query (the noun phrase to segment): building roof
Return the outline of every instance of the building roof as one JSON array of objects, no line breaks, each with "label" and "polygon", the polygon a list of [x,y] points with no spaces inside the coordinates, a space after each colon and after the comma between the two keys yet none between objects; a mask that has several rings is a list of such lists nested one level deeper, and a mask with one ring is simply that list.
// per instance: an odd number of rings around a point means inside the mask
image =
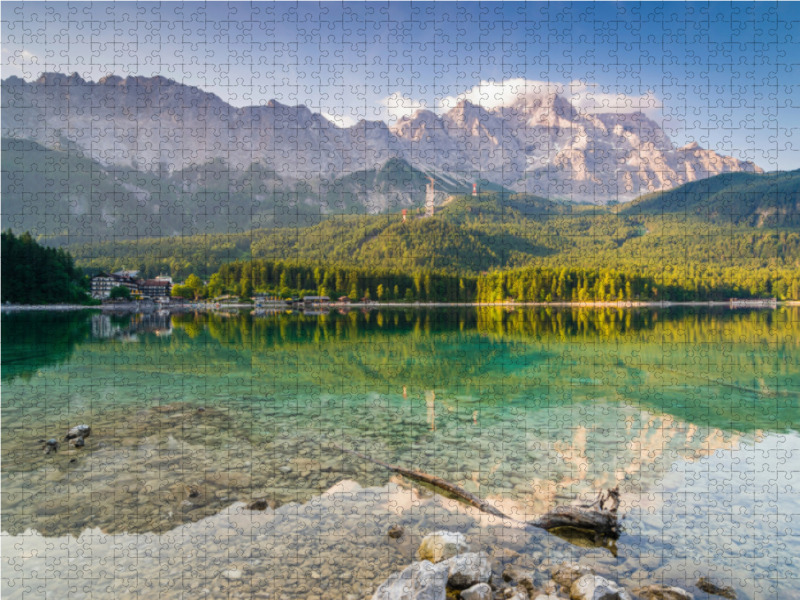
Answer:
[{"label": "building roof", "polygon": [[147,280],[140,282],[140,285],[149,287],[154,286],[167,286],[171,285],[171,282],[166,280],[153,279]]},{"label": "building roof", "polygon": [[121,282],[136,283],[136,280],[130,277],[118,275],[116,274],[100,273],[96,275],[91,279],[102,278],[109,278]]}]

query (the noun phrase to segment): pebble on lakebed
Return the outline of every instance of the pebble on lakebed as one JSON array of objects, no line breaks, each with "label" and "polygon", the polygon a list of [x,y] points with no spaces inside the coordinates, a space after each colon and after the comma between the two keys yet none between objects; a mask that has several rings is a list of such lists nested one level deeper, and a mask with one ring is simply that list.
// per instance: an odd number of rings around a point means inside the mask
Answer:
[{"label": "pebble on lakebed", "polygon": [[395,524],[390,527],[388,531],[388,536],[393,539],[398,539],[403,536],[404,532],[404,528],[400,525]]}]

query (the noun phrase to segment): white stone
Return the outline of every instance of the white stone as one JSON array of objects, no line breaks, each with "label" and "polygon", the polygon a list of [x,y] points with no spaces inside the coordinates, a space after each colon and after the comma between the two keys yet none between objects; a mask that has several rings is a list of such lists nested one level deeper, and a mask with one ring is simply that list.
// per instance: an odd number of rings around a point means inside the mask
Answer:
[{"label": "white stone", "polygon": [[423,539],[418,551],[419,558],[422,560],[428,560],[434,563],[438,563],[442,561],[461,554],[469,552],[470,548],[464,535],[460,533],[441,530],[427,536]]},{"label": "white stone", "polygon": [[552,578],[556,583],[565,587],[570,588],[574,582],[583,576],[589,574],[594,575],[595,573],[591,567],[575,564],[566,564],[561,566],[553,573]]},{"label": "white stone", "polygon": [[373,596],[373,600],[446,600],[446,587],[449,570],[447,564],[434,564],[426,560],[413,563],[403,571],[392,574],[378,589]]},{"label": "white stone", "polygon": [[452,587],[458,589],[465,589],[479,583],[485,583],[489,581],[492,573],[490,560],[488,555],[483,552],[478,553],[467,553],[447,559],[441,564],[447,564],[449,569],[448,584]]},{"label": "white stone", "polygon": [[242,578],[243,572],[238,569],[231,569],[222,571],[221,576],[229,580],[237,580]]},{"label": "white stone", "polygon": [[462,600],[492,600],[492,591],[490,586],[486,583],[479,583],[467,589],[462,591],[460,595]]},{"label": "white stone", "polygon": [[654,584],[634,589],[632,592],[644,600],[694,600],[693,594],[681,588],[659,584]]},{"label": "white stone", "polygon": [[570,589],[570,598],[573,600],[630,600],[630,596],[620,587],[616,584],[600,576],[591,574],[588,574],[581,577],[573,583]]}]

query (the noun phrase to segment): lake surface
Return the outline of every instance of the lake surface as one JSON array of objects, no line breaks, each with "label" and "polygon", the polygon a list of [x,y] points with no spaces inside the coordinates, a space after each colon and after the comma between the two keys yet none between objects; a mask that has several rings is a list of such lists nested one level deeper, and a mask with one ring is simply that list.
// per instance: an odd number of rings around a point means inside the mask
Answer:
[{"label": "lake surface", "polygon": [[[365,598],[393,571],[409,565],[422,536],[438,528],[465,531],[473,548],[490,551],[501,564],[511,556],[545,568],[567,557],[580,559],[630,586],[662,581],[690,589],[701,575],[732,583],[742,598],[800,598],[800,535],[800,310],[616,309],[560,310],[479,308],[357,311],[316,315],[283,313],[257,317],[248,314],[110,315],[95,312],[2,314],[2,597],[140,598]],[[458,484],[523,519],[619,484],[622,492],[625,531],[616,544],[512,526],[340,451],[336,443],[390,463],[421,470]],[[44,454],[39,439],[62,438],[69,427],[85,422],[93,428],[85,447]],[[253,498],[267,498],[270,508],[257,513],[243,508]],[[385,535],[394,523],[404,524],[407,534],[397,541]]]}]

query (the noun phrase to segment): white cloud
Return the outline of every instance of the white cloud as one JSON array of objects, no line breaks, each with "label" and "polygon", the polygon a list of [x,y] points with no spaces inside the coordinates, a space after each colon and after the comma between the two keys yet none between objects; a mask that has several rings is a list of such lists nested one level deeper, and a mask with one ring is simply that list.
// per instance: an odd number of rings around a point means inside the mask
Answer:
[{"label": "white cloud", "polygon": [[340,128],[347,128],[352,126],[357,123],[357,119],[350,115],[339,115],[322,111],[324,112],[319,113],[327,120],[335,125]]},{"label": "white cloud", "polygon": [[393,124],[404,117],[413,115],[418,110],[428,108],[426,100],[415,100],[408,96],[399,92],[395,92],[378,103],[383,107],[388,119],[389,124]]},{"label": "white cloud", "polygon": [[457,96],[450,96],[442,98],[437,104],[444,110],[448,110],[454,107],[464,99],[474,104],[479,105],[489,110],[505,106],[510,106],[523,98],[533,96],[539,97],[555,93],[563,96],[568,90],[564,83],[529,80],[521,78],[515,78],[498,82],[492,80],[482,81],[477,85]]},{"label": "white cloud", "polygon": [[[456,96],[449,96],[438,99],[435,106],[443,111],[450,110],[463,100],[479,105],[489,110],[514,104],[522,99],[557,94],[568,100],[578,109],[587,113],[610,112],[632,113],[640,111],[653,116],[661,114],[662,104],[652,91],[636,96],[623,93],[613,93],[605,91],[598,83],[587,83],[577,80],[567,83],[551,81],[540,81],[515,78],[498,82],[491,80],[485,80]],[[391,96],[400,107],[394,112],[408,114],[425,105],[424,101],[413,101],[408,97],[396,93]]]}]

